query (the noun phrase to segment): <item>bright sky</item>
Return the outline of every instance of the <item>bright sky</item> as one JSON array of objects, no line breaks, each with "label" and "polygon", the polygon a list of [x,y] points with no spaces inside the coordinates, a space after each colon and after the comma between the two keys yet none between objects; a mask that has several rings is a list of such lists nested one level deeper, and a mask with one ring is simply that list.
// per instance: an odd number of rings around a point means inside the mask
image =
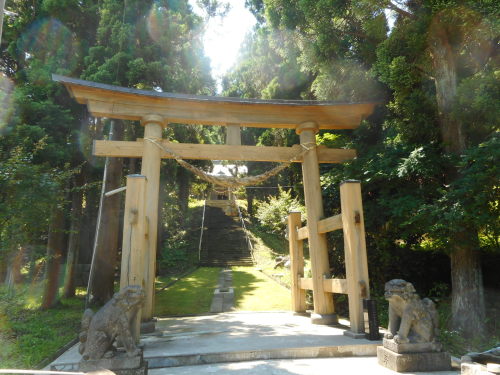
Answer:
[{"label": "bright sky", "polygon": [[[229,3],[231,8],[227,15],[221,19],[217,17],[210,20],[204,37],[204,43],[205,53],[211,60],[212,74],[217,79],[220,90],[220,79],[231,67],[235,62],[241,45],[245,36],[252,28],[256,22],[255,18],[249,10],[244,7],[245,0],[223,0],[222,2]],[[199,14],[200,10],[196,4],[196,0],[189,0],[195,12]]]}]

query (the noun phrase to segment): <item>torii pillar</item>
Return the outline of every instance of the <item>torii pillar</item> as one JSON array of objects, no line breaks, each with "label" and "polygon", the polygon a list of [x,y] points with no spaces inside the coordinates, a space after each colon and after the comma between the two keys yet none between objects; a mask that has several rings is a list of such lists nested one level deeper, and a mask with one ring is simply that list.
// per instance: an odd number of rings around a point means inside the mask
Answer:
[{"label": "torii pillar", "polygon": [[329,262],[326,235],[318,233],[318,221],[324,218],[323,204],[321,191],[319,167],[315,136],[319,129],[317,124],[311,121],[302,123],[296,128],[296,132],[300,137],[300,143],[308,149],[303,158],[302,167],[303,180],[307,219],[307,225],[309,232],[309,248],[311,265],[313,289],[314,312],[311,316],[311,322],[314,324],[333,324],[337,323],[337,316],[335,313],[332,294],[324,291],[324,285],[323,280],[330,277],[329,272]]},{"label": "torii pillar", "polygon": [[153,318],[154,305],[156,261],[159,193],[160,180],[161,150],[157,145],[148,139],[154,140],[161,143],[163,127],[167,121],[161,116],[153,114],[142,117],[141,123],[144,127],[144,140],[141,173],[146,177],[144,213],[145,215],[145,228],[146,244],[144,264],[144,272],[146,300],[142,312],[142,321],[149,321]]}]

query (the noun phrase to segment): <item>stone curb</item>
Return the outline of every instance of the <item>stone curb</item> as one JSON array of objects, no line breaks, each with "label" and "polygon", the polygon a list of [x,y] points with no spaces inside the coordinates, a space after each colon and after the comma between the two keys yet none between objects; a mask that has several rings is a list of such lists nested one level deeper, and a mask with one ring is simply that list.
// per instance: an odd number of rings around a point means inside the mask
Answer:
[{"label": "stone curb", "polygon": [[369,345],[357,345],[322,347],[288,348],[260,350],[242,351],[214,353],[201,353],[189,355],[175,355],[167,357],[153,357],[145,358],[148,362],[150,369],[157,368],[187,366],[208,364],[262,360],[287,359],[322,358],[341,357],[356,357],[375,356],[377,344]]}]

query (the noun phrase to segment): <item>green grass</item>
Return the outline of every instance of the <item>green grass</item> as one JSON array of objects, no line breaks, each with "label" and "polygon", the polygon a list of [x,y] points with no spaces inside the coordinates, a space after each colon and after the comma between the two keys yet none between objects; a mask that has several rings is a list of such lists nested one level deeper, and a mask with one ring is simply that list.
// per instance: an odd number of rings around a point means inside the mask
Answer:
[{"label": "green grass", "polygon": [[10,294],[0,288],[0,368],[33,368],[45,359],[53,355],[60,348],[75,338],[79,332],[81,318],[83,311],[84,301],[81,295],[77,298],[63,299],[57,307],[44,311],[39,311],[41,290],[40,286],[16,286],[15,292]]},{"label": "green grass", "polygon": [[[289,288],[291,287],[291,276],[290,271],[288,268],[281,266],[275,268],[276,262],[276,258],[279,256],[288,256],[289,252],[288,241],[284,238],[274,233],[270,233],[263,228],[254,224],[248,225],[248,226],[248,227],[254,248],[253,254],[256,265],[263,273],[279,282],[281,284]],[[307,276],[310,271],[310,262],[308,258],[307,248],[304,245],[305,259],[305,275]]]},{"label": "green grass", "polygon": [[162,316],[199,314],[209,312],[214,289],[216,287],[220,271],[220,268],[212,268],[204,267],[198,269],[191,274],[185,277],[170,287],[157,293],[155,297],[155,315],[160,317]]},{"label": "green grass", "polygon": [[234,306],[236,311],[262,311],[285,310],[290,310],[291,306],[291,298],[290,291],[275,282],[252,267],[233,267],[233,283],[235,294],[235,301]]}]

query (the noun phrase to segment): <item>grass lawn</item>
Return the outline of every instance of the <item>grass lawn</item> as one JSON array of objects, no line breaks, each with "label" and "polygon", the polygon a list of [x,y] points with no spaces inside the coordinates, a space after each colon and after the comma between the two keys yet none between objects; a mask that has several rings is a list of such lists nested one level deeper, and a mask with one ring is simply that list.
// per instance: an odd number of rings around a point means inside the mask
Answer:
[{"label": "grass lawn", "polygon": [[27,286],[16,286],[15,293],[9,294],[4,288],[0,289],[0,368],[33,368],[43,360],[52,355],[60,348],[77,337],[79,331],[84,302],[82,294],[77,298],[63,299],[57,307],[44,311],[39,311],[41,290],[40,286]]},{"label": "grass lawn", "polygon": [[158,291],[155,297],[155,315],[159,317],[173,315],[184,315],[205,313],[209,312],[214,289],[217,285],[220,268],[202,267],[182,279],[170,287],[162,291]]},{"label": "grass lawn", "polygon": [[233,267],[233,283],[235,294],[235,302],[234,306],[236,311],[262,311],[287,310],[291,310],[291,298],[290,291],[285,288],[264,275],[253,267]]}]

